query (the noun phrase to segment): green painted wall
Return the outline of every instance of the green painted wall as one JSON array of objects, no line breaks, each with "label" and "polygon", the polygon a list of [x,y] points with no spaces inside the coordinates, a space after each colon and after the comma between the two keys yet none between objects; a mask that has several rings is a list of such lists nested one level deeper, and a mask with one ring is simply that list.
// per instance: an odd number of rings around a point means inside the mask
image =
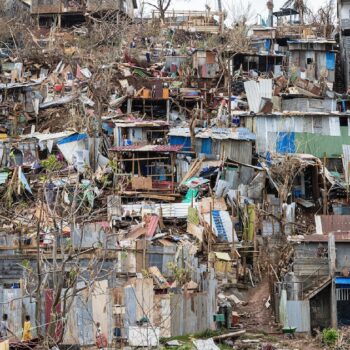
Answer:
[{"label": "green painted wall", "polygon": [[350,145],[350,136],[348,136],[348,127],[341,127],[341,136],[329,136],[307,133],[295,133],[295,137],[296,153],[304,153],[311,154],[317,157],[322,158],[326,152],[328,158],[339,157],[342,155],[342,145],[345,144]]}]

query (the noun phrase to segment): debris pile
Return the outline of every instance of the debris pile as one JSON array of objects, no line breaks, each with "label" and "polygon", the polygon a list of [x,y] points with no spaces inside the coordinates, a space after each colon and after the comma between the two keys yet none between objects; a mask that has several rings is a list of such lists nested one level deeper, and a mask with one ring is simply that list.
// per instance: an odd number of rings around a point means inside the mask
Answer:
[{"label": "debris pile", "polygon": [[[77,7],[74,1],[64,5],[64,10],[52,8],[60,23],[55,24],[50,14],[34,1],[29,12],[40,24],[50,24],[50,30],[30,26],[21,40],[14,34],[0,54],[0,160],[1,230],[0,299],[9,315],[9,329],[20,337],[22,314],[31,316],[33,339],[52,348],[60,344],[87,346],[104,343],[115,346],[156,347],[164,337],[169,348],[185,345],[179,336],[208,333],[192,338],[190,347],[217,349],[216,341],[240,348],[278,349],[278,343],[252,337],[247,332],[259,331],[284,337],[348,322],[346,305],[349,277],[345,246],[350,240],[347,216],[349,212],[349,128],[348,95],[336,92],[336,43],[332,38],[306,37],[306,32],[295,38],[293,30],[270,36],[274,26],[254,28],[249,50],[233,51],[225,35],[224,12],[155,12],[152,21],[132,21],[128,9],[95,8],[93,1]],[[274,15],[279,18],[286,12],[281,11]]]}]

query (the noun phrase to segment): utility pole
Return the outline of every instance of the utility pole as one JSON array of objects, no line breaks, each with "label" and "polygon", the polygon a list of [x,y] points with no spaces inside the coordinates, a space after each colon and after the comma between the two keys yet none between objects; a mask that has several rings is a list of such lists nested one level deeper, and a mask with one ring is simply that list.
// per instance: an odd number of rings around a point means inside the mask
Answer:
[{"label": "utility pole", "polygon": [[273,27],[273,9],[274,7],[273,0],[268,0],[266,6],[267,4],[268,12],[268,17],[267,24],[269,27]]},{"label": "utility pole", "polygon": [[218,0],[218,11],[221,12],[222,12],[222,1],[220,0]]},{"label": "utility pole", "polygon": [[231,94],[232,86],[232,80],[231,69],[232,57],[230,57],[228,61],[228,105],[229,123],[230,128],[232,123],[231,110],[231,98],[232,92]]}]

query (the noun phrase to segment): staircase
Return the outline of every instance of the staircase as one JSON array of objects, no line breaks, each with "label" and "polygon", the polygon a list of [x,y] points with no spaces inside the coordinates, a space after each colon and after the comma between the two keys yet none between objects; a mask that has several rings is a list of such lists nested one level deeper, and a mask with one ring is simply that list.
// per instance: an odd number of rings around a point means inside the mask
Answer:
[{"label": "staircase", "polygon": [[314,283],[313,286],[306,290],[304,288],[304,295],[303,293],[304,300],[310,299],[316,295],[325,288],[331,283],[332,279],[330,276],[326,276],[322,278]]},{"label": "staircase", "polygon": [[322,268],[320,268],[308,276],[303,280],[302,281],[302,291],[303,299],[305,300],[310,299],[316,295],[330,284],[332,280],[332,277],[328,275],[323,275],[320,273]]}]

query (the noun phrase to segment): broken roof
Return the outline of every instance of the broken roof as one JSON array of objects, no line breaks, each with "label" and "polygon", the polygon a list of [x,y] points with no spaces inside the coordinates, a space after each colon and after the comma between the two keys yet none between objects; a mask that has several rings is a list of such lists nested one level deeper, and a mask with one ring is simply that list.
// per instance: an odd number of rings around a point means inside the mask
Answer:
[{"label": "broken roof", "polygon": [[[324,242],[328,242],[328,235],[314,234],[310,235],[300,236],[290,237],[288,241],[297,242],[320,243]],[[336,242],[350,242],[350,233],[349,231],[347,232],[333,232],[335,239]]]},{"label": "broken roof", "polygon": [[[241,128],[195,128],[195,138],[208,138],[222,140],[229,139],[247,141],[255,140],[256,138],[255,134],[251,133],[249,129],[240,127]],[[170,130],[168,135],[170,136],[191,137],[189,128],[174,128]]]},{"label": "broken roof", "polygon": [[36,86],[41,84],[45,79],[46,78],[41,78],[43,79],[37,79],[39,80],[25,83],[7,83],[9,84],[4,83],[0,83],[0,90],[13,89],[27,87]]},{"label": "broken roof", "polygon": [[161,152],[159,153],[165,152],[163,153],[170,152],[179,152],[184,147],[181,145],[129,145],[127,146],[114,147],[109,150],[111,151],[118,152]]},{"label": "broken roof", "polygon": [[64,132],[52,133],[43,133],[37,132],[29,134],[24,135],[20,135],[20,138],[25,139],[35,138],[39,140],[40,141],[45,141],[59,139],[68,137],[74,134],[76,134],[76,132],[72,131],[62,131]]},{"label": "broken roof", "polygon": [[310,43],[327,44],[336,44],[336,41],[332,39],[318,38],[314,38],[312,39],[298,39],[287,41],[288,44],[293,44]]},{"label": "broken roof", "polygon": [[126,128],[131,127],[154,127],[169,126],[169,123],[165,121],[159,120],[151,120],[153,121],[139,119],[131,120],[133,119],[125,120],[120,119],[116,120],[112,120],[116,127]]}]

